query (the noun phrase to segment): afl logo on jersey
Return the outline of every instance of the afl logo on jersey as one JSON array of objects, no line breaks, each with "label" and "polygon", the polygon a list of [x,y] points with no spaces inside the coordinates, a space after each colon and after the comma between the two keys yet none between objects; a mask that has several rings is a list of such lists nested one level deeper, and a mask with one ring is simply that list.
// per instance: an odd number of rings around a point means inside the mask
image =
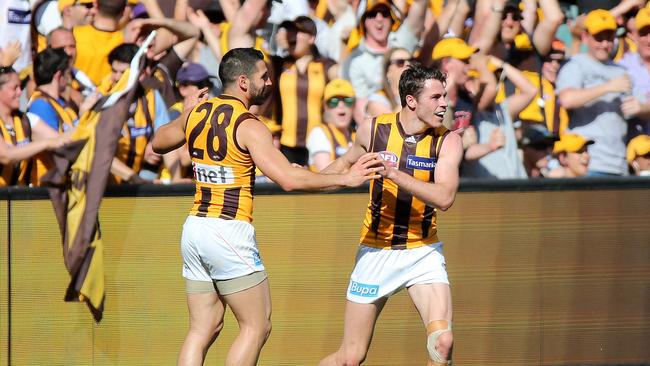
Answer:
[{"label": "afl logo on jersey", "polygon": [[388,151],[380,151],[382,152],[378,152],[378,155],[385,161],[391,164],[392,165],[397,165],[398,161],[398,158],[396,154],[392,152]]}]

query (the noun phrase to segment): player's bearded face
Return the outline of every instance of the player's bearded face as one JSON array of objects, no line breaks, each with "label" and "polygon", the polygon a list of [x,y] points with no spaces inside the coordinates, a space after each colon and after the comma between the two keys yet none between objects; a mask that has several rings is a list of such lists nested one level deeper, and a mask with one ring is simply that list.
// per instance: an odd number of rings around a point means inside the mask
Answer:
[{"label": "player's bearded face", "polygon": [[257,85],[253,82],[251,85],[251,105],[259,105],[264,103],[264,102],[269,96],[271,92],[271,86],[265,83],[261,83]]}]

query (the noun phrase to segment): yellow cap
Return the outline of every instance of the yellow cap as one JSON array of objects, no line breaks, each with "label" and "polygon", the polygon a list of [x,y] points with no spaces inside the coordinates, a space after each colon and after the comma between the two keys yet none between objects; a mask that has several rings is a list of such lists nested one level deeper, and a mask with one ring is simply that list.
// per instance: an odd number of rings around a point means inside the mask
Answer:
[{"label": "yellow cap", "polygon": [[650,153],[650,135],[639,135],[634,138],[628,143],[627,150],[627,159],[628,163],[630,163],[640,156],[646,155],[646,154]]},{"label": "yellow cap", "polygon": [[643,28],[647,26],[650,26],[650,8],[646,7],[644,7],[639,10],[635,18],[635,25],[637,30],[641,30]]},{"label": "yellow cap", "polygon": [[354,89],[352,85],[349,81],[342,79],[334,79],[327,84],[324,90],[324,100],[326,101],[333,97],[339,96],[342,97],[355,97],[355,93]]},{"label": "yellow cap", "polygon": [[616,31],[617,25],[616,20],[612,14],[607,10],[601,9],[597,9],[588,13],[584,23],[587,30],[591,35],[595,35],[599,33],[608,30]]},{"label": "yellow cap", "polygon": [[60,12],[62,11],[67,7],[71,6],[75,4],[92,4],[94,0],[58,0],[58,8]]},{"label": "yellow cap", "polygon": [[433,50],[432,55],[433,60],[438,60],[446,57],[450,57],[455,58],[461,60],[465,60],[469,59],[471,55],[477,51],[477,48],[468,46],[465,41],[459,38],[446,38],[439,41],[435,46]]},{"label": "yellow cap", "polygon": [[555,142],[553,152],[557,154],[561,152],[574,153],[578,152],[586,146],[594,143],[594,140],[588,140],[581,136],[576,134],[568,134],[563,134],[560,138],[560,140]]},{"label": "yellow cap", "polygon": [[133,6],[138,4],[141,1],[139,0],[129,0],[126,2],[130,5],[134,5]]}]

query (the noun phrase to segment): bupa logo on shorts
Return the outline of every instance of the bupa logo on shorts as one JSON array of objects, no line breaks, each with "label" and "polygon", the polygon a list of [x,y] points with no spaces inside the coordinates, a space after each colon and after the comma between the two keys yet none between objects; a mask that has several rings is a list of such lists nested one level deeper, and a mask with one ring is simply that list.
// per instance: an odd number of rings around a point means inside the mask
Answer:
[{"label": "bupa logo on shorts", "polygon": [[433,171],[436,165],[436,158],[430,158],[422,157],[414,155],[408,155],[407,158],[406,167],[410,169],[422,170],[426,170]]},{"label": "bupa logo on shorts", "polygon": [[363,297],[377,297],[378,293],[379,285],[372,285],[360,283],[355,281],[351,281],[349,290],[350,294]]},{"label": "bupa logo on shorts", "polygon": [[255,266],[259,266],[262,265],[262,261],[260,256],[258,252],[253,252],[252,256],[253,258],[254,264]]},{"label": "bupa logo on shorts", "polygon": [[222,166],[210,165],[192,162],[194,177],[197,183],[202,183],[219,185],[224,184],[234,184],[234,173],[232,167],[226,166]]},{"label": "bupa logo on shorts", "polygon": [[377,154],[385,161],[393,164],[397,164],[398,162],[398,158],[396,154],[392,152],[388,151],[382,151]]}]

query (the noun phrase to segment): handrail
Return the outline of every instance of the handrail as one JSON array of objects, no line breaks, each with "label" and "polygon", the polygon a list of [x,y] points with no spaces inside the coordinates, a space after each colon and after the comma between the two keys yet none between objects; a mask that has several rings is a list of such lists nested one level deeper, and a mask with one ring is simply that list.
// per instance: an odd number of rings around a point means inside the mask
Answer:
[{"label": "handrail", "polygon": [[[650,177],[598,177],[596,178],[568,179],[512,179],[506,180],[462,178],[459,189],[460,192],[506,192],[570,190],[601,190],[624,189],[650,189]],[[150,197],[173,196],[193,196],[195,188],[193,184],[163,185],[145,184],[147,185],[112,185],[107,188],[105,197]],[[49,199],[47,189],[43,187],[6,187],[0,189],[0,200],[24,200]],[[310,194],[307,192],[285,192],[277,185],[273,183],[256,183],[255,188],[255,195],[296,194]],[[368,192],[368,185],[356,188],[339,190],[334,193],[364,193]]]}]

